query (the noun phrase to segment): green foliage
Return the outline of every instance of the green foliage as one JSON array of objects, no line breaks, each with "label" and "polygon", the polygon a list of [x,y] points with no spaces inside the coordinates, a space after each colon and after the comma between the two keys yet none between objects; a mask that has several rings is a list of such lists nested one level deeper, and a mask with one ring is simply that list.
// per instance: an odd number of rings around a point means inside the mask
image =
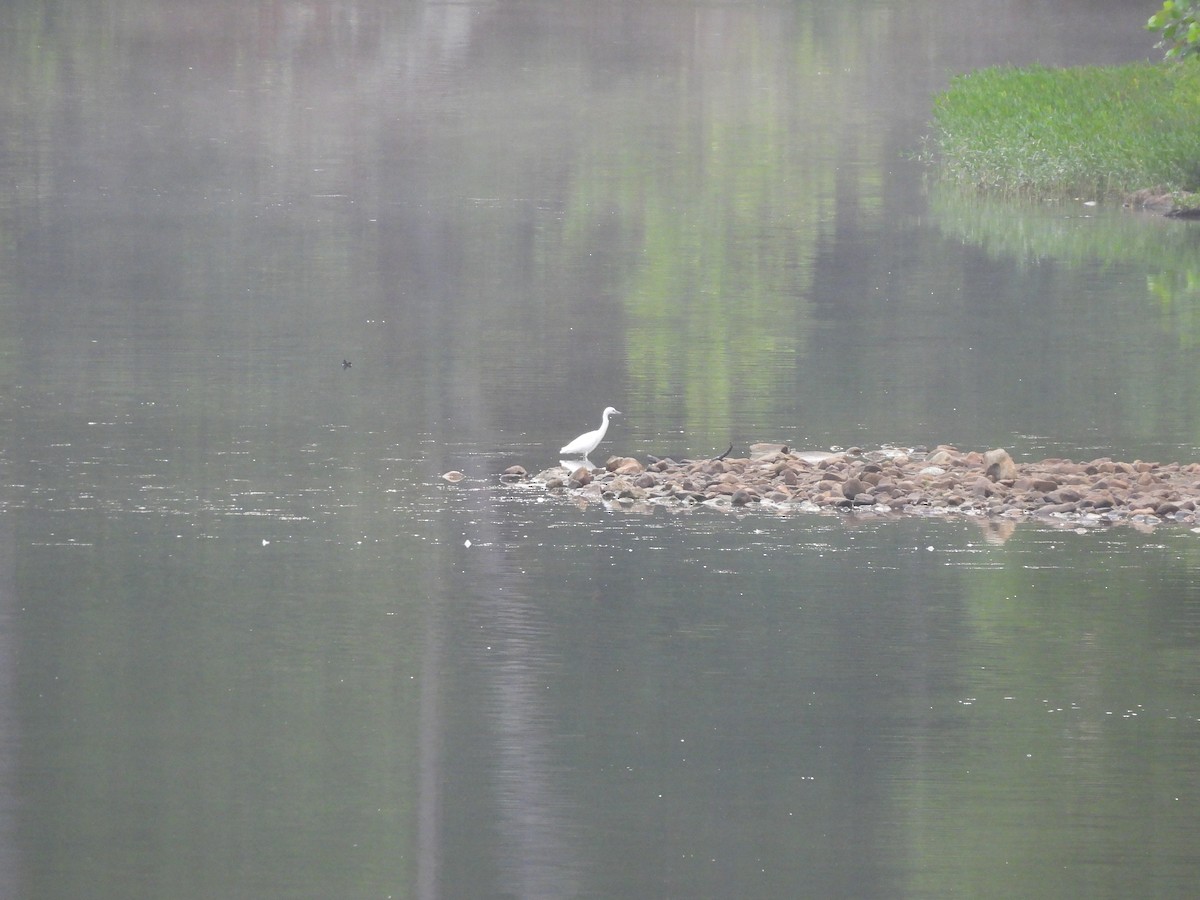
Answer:
[{"label": "green foliage", "polygon": [[1012,195],[1109,197],[1151,186],[1168,190],[1196,190],[1200,182],[1200,67],[1135,64],[1126,66],[1053,69],[1042,67],[984,69],[955,78],[947,91],[936,98],[934,146],[946,177],[956,184]]},{"label": "green foliage", "polygon": [[1176,0],[1164,0],[1162,9],[1148,19],[1146,30],[1161,32],[1163,38],[1156,46],[1165,50],[1165,58],[1179,60],[1200,55],[1200,2],[1176,2]]}]

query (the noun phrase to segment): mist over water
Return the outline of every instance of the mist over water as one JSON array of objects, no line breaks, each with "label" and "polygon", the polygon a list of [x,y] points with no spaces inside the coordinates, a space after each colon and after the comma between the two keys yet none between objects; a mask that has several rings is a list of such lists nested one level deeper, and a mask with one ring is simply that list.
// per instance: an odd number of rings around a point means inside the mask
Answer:
[{"label": "mist over water", "polygon": [[622,410],[593,454],[709,456],[764,440],[817,450],[854,445],[1004,447],[1016,458],[1198,459],[1194,226],[1071,201],[1015,207],[939,192],[917,159],[936,95],[954,74],[987,64],[1106,64],[1155,57],[1144,10],[1121,2],[692,4],[107,2],[13,5],[0,34],[0,730],[0,895],[16,897],[694,897],[1183,896],[1196,881],[1198,537],[1185,529],[1089,531],[956,520],[623,510],[499,481],[509,464],[542,470],[609,405]]}]

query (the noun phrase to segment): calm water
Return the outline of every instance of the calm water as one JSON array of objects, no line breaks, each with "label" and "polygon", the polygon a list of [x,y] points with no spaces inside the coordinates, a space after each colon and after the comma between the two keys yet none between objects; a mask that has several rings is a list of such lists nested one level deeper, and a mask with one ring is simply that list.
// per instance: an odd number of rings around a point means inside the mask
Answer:
[{"label": "calm water", "polygon": [[804,446],[953,443],[1030,457],[1200,459],[1198,228],[1073,201],[1016,208],[942,194],[916,162],[934,94],[956,73],[995,63],[1106,63],[1153,57],[1144,7],[1110,2],[516,3],[192,2],[11,3],[0,17],[0,742],[0,896],[18,898],[1185,897],[1200,879],[1200,537],[1185,530],[1079,532],[961,521],[606,510],[498,483],[506,465],[542,469],[610,403],[624,411],[598,453],[704,455],[766,439]]}]

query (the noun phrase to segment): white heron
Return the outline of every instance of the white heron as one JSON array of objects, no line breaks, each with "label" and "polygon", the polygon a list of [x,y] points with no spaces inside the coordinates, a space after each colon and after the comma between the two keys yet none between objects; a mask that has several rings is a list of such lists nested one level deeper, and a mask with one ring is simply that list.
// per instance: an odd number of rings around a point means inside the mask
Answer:
[{"label": "white heron", "polygon": [[618,410],[610,406],[605,408],[602,415],[602,423],[598,429],[584,433],[560,449],[560,453],[566,456],[587,456],[597,447],[604,437],[608,428],[610,416],[622,414]]}]

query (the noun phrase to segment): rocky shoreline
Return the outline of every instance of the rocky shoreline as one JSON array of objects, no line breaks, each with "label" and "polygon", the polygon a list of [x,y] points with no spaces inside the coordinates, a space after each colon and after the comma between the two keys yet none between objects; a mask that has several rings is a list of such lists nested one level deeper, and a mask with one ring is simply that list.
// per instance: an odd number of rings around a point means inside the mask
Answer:
[{"label": "rocky shoreline", "polygon": [[840,511],[874,514],[965,515],[1003,521],[1038,520],[1062,525],[1105,527],[1120,524],[1151,526],[1166,524],[1200,526],[1200,463],[1121,462],[1105,458],[1084,462],[1053,458],[1018,465],[1004,449],[965,452],[946,444],[931,450],[889,448],[871,451],[855,448],[829,453],[799,453],[782,444],[752,444],[748,456],[679,461],[651,456],[645,463],[630,457],[611,457],[603,467],[555,467],[531,476],[519,465],[505,471],[504,481],[529,484],[591,502],[633,506],[682,508],[700,505],[741,510],[757,508],[778,513]]},{"label": "rocky shoreline", "polygon": [[1200,218],[1200,195],[1193,193],[1167,191],[1162,189],[1142,189],[1125,196],[1123,203],[1125,207],[1164,215],[1168,217],[1189,219]]}]

